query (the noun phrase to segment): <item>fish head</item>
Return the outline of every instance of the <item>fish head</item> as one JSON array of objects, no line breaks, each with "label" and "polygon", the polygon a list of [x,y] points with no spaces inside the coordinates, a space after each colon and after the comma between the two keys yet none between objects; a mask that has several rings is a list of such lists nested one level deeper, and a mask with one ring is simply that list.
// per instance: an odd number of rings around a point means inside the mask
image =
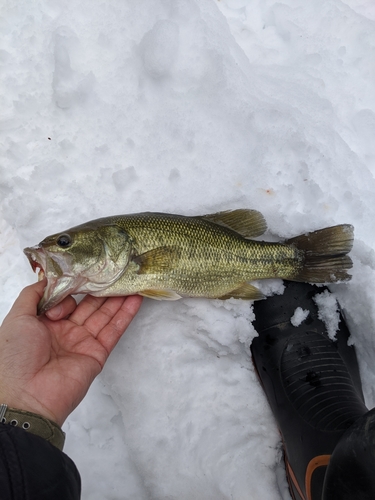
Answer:
[{"label": "fish head", "polygon": [[38,279],[42,281],[44,277],[48,280],[43,296],[38,306],[38,314],[42,314],[63,300],[66,296],[71,294],[95,292],[104,290],[114,283],[123,273],[130,259],[132,244],[129,235],[118,226],[87,223],[86,225],[78,226],[69,230],[49,236],[36,246],[25,248],[24,251],[35,273],[39,268]]}]

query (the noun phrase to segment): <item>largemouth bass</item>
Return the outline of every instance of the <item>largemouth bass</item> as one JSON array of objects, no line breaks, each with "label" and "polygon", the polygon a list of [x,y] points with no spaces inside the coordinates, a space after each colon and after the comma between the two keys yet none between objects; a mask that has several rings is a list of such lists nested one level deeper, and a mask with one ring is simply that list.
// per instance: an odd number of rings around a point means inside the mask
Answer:
[{"label": "largemouth bass", "polygon": [[38,307],[39,314],[43,313],[63,300],[67,295],[82,293],[97,296],[118,296],[138,294],[158,300],[166,299],[173,300],[186,297],[261,299],[264,295],[249,281],[270,278],[280,278],[288,280],[320,283],[350,280],[350,276],[346,271],[352,267],[351,259],[347,256],[353,245],[353,227],[347,224],[330,227],[289,239],[284,242],[271,242],[252,240],[265,232],[266,224],[262,214],[254,210],[240,209],[193,217],[159,213],[144,213],[106,217],[91,221],[45,238],[39,245],[23,249],[35,272],[39,267],[39,279],[47,277],[47,285]]}]

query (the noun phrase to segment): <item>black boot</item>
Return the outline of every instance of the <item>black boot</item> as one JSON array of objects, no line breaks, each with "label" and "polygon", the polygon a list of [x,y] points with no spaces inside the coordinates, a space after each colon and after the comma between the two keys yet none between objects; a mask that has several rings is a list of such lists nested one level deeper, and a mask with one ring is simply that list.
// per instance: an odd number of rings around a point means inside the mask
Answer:
[{"label": "black boot", "polygon": [[[254,304],[256,319],[254,326],[260,335],[252,341],[251,350],[254,364],[278,424],[283,440],[286,470],[292,497],[297,500],[322,500],[324,478],[331,454],[342,436],[350,426],[368,411],[364,403],[356,355],[353,347],[348,346],[349,331],[342,316],[335,342],[328,337],[324,323],[318,317],[318,310],[313,298],[317,294],[325,289],[306,284],[289,282],[283,295],[272,297]],[[295,327],[289,322],[297,307],[310,311],[307,317],[299,326]]]},{"label": "black boot", "polygon": [[375,500],[375,408],[367,413],[356,421],[344,434],[336,446],[327,469],[325,478],[323,500]]}]

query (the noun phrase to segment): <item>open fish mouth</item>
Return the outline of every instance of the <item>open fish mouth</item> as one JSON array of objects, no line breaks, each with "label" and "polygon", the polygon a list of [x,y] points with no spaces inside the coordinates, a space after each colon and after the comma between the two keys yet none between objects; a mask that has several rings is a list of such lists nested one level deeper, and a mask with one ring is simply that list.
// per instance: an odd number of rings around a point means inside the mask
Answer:
[{"label": "open fish mouth", "polygon": [[45,254],[40,246],[36,246],[32,247],[24,248],[24,252],[27,257],[34,272],[38,274],[38,281],[43,280],[46,274],[46,258]]},{"label": "open fish mouth", "polygon": [[51,258],[47,255],[42,247],[38,245],[37,246],[25,248],[24,252],[27,257],[34,272],[38,274],[38,281],[43,280],[45,276],[47,279],[47,284],[44,290],[44,293],[38,305],[38,315],[42,314],[62,300],[73,288],[72,286],[68,287],[67,284],[71,286],[72,278],[66,278],[57,272]]},{"label": "open fish mouth", "polygon": [[[38,274],[38,281],[42,281],[45,276],[45,272],[42,266],[39,262],[35,261],[31,260],[33,261],[30,261],[33,271]],[[38,268],[40,270],[37,272]]]}]

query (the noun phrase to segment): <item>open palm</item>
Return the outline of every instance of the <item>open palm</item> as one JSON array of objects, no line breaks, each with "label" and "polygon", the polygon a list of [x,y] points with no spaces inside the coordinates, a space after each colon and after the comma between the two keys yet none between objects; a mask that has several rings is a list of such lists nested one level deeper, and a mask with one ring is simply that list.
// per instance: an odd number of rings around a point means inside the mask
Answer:
[{"label": "open palm", "polygon": [[31,411],[42,415],[61,425],[74,408],[80,403],[92,382],[102,369],[109,355],[139,309],[143,298],[138,296],[102,298],[86,296],[78,306],[73,298],[69,297],[42,316],[36,317],[37,306],[47,282],[43,281],[27,287],[22,291],[0,328],[0,403],[4,403],[11,407]]}]

